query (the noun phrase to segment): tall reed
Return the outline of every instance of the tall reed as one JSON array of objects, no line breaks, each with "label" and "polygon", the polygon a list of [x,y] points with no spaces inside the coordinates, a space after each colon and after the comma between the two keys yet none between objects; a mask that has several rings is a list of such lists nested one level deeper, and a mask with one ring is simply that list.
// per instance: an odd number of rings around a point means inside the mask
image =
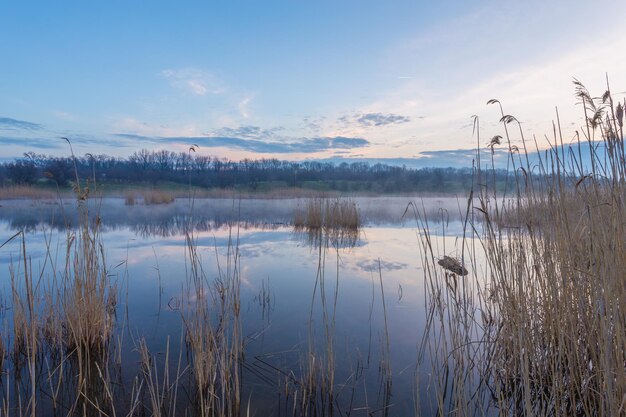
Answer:
[{"label": "tall reed", "polygon": [[186,234],[188,263],[188,283],[186,309],[183,313],[187,347],[191,357],[191,369],[195,387],[193,401],[196,415],[205,416],[239,416],[241,404],[241,382],[240,378],[243,347],[240,318],[241,307],[240,294],[239,234],[231,230],[228,241],[225,265],[221,264],[217,252],[218,268],[218,275],[212,282],[205,274],[199,254],[197,242],[191,232]]},{"label": "tall reed", "polygon": [[[508,191],[512,200],[487,188],[480,179],[482,173],[479,152],[474,187],[478,201],[468,200],[466,233],[477,233],[488,267],[483,276],[464,248],[462,262],[473,266],[465,279],[437,268],[430,238],[425,232],[422,240],[428,268],[430,325],[421,358],[434,358],[438,382],[434,406],[438,414],[485,415],[496,411],[498,415],[551,416],[616,416],[626,414],[626,282],[623,275],[626,268],[626,164],[623,130],[623,104],[615,105],[609,89],[599,98],[592,98],[582,84],[576,82],[576,92],[582,106],[586,122],[572,147],[564,146],[558,113],[550,149],[536,161],[518,148],[528,149],[521,124],[512,116],[505,114],[497,99],[488,103],[500,106],[504,138],[509,149],[509,165],[513,171],[514,181]],[[520,130],[516,138],[510,130]]]}]

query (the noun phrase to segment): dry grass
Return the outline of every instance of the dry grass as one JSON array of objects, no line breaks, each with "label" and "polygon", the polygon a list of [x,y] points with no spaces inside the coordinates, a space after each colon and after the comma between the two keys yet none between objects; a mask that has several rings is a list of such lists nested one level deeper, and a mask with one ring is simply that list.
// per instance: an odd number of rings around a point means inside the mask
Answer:
[{"label": "dry grass", "polygon": [[[52,190],[39,188],[40,187],[26,186],[5,186],[0,188],[0,200],[17,199],[55,199],[59,197],[59,193]],[[69,196],[71,193],[63,193],[64,196]]]},{"label": "dry grass", "polygon": [[[157,362],[156,356],[149,352],[146,342],[142,338],[137,347],[140,358],[140,374],[122,387],[112,376],[115,367],[110,360],[115,354],[113,341],[117,291],[106,265],[98,220],[90,223],[85,200],[79,200],[80,224],[76,230],[67,230],[67,243],[61,264],[53,266],[50,281],[42,284],[43,268],[39,277],[33,275],[23,233],[18,233],[11,240],[21,239],[21,254],[19,262],[11,265],[12,344],[10,348],[12,361],[8,368],[0,367],[0,386],[8,388],[13,380],[20,380],[13,390],[0,390],[0,416],[34,416],[50,406],[64,415],[88,415],[101,416],[120,415],[118,408],[126,415],[178,416],[178,389],[183,386],[183,348],[179,353],[176,375],[170,376],[168,341],[163,369]],[[239,264],[237,240],[233,237],[226,256],[226,266],[219,265],[220,273],[211,286],[204,274],[193,238],[188,235],[190,268],[188,302],[182,317],[192,382],[185,390],[192,394],[185,406],[185,413],[201,416],[239,416],[241,397],[239,378],[243,347],[239,318]],[[0,337],[0,365],[4,365],[4,343]],[[48,253],[45,258],[52,263],[55,257],[47,240]],[[124,390],[124,398],[116,398],[115,390]],[[122,364],[121,357],[115,359],[118,365]]]},{"label": "dry grass", "polygon": [[170,193],[165,191],[157,190],[150,190],[152,191],[147,191],[142,194],[144,204],[146,205],[167,204],[171,203],[175,201],[175,197]]}]

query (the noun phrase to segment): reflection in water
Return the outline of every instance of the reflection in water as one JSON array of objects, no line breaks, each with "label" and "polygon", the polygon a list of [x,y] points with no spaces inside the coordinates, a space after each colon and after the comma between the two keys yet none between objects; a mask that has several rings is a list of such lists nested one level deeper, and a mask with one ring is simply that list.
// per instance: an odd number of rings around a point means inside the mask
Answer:
[{"label": "reflection in water", "polygon": [[[130,230],[134,231],[136,235],[143,238],[158,237],[165,237],[183,236],[187,231],[204,232],[215,231],[219,230],[240,229],[245,231],[250,230],[276,230],[284,225],[276,223],[270,224],[254,221],[230,221],[220,222],[219,220],[203,219],[196,219],[191,216],[178,216],[164,220],[158,223],[138,223],[130,226]],[[110,230],[123,230],[125,227],[118,225],[110,226]]]},{"label": "reflection in water", "polygon": [[360,233],[358,229],[337,228],[323,228],[301,227],[294,227],[294,233],[299,239],[302,242],[313,248],[319,247],[330,248],[354,248],[358,242]]}]

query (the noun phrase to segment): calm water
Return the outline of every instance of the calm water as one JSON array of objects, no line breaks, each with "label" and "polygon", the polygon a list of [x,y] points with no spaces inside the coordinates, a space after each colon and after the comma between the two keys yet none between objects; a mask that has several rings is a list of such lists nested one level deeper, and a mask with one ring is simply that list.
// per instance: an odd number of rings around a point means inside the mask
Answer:
[{"label": "calm water", "polygon": [[[218,262],[224,267],[230,238],[237,235],[240,264],[242,321],[245,349],[242,402],[258,415],[278,415],[285,400],[275,392],[286,374],[300,375],[309,348],[324,352],[325,340],[318,268],[323,261],[321,276],[330,305],[326,310],[335,317],[332,337],[336,360],[337,408],[356,410],[351,415],[383,414],[385,409],[392,415],[415,415],[417,391],[425,404],[430,371],[426,365],[417,366],[417,354],[425,323],[424,256],[411,208],[406,212],[410,198],[392,198],[359,198],[354,200],[361,212],[364,226],[355,245],[318,248],[309,244],[307,237],[294,232],[291,224],[294,212],[305,200],[197,200],[191,208],[189,202],[180,200],[167,206],[125,206],[121,198],[92,202],[91,212],[101,218],[107,267],[118,288],[117,333],[123,356],[122,380],[130,382],[138,373],[137,339],[144,337],[151,352],[163,355],[169,339],[171,355],[177,359],[182,333],[181,307],[188,278],[187,245],[184,234],[185,226],[192,223],[203,270],[209,280],[218,277]],[[75,201],[67,201],[61,204],[52,202],[2,201],[0,209],[0,244],[22,229],[33,269],[43,268],[47,241],[53,258],[63,264],[67,236],[65,229],[76,223]],[[435,254],[460,256],[462,225],[459,214],[467,202],[435,198],[416,201],[417,207],[428,214]],[[20,259],[20,242],[14,240],[0,249],[1,276],[7,277],[10,266]],[[384,298],[392,375],[383,375],[379,366],[386,356]],[[0,284],[3,306],[9,306],[9,280],[4,278]],[[384,383],[388,378],[392,381],[390,398],[384,398]],[[4,314],[3,329],[9,329],[10,313],[8,309]]]}]

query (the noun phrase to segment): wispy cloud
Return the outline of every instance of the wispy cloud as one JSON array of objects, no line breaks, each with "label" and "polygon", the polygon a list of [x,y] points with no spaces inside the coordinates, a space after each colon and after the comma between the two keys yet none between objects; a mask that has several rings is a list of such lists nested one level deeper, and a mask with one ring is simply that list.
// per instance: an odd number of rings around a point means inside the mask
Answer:
[{"label": "wispy cloud", "polygon": [[[28,137],[6,136],[0,136],[0,145],[18,147],[23,150],[17,154],[28,151],[33,151],[37,152],[43,150],[47,151],[54,150],[69,151],[68,145],[64,137],[52,134],[48,137],[36,136]],[[95,153],[92,149],[96,149],[104,143],[109,147],[118,150],[121,148],[126,148],[136,146],[137,138],[133,138],[131,135],[116,137],[81,134],[74,133],[65,135],[71,142],[75,150],[80,149],[83,147],[90,152]]]},{"label": "wispy cloud", "polygon": [[304,129],[312,132],[319,133],[322,129],[327,120],[327,116],[312,116],[308,115],[303,117],[302,121],[300,123],[300,127]]},{"label": "wispy cloud", "polygon": [[399,124],[406,123],[410,121],[409,117],[396,114],[371,113],[367,113],[362,115],[355,120],[359,123],[364,126],[383,126],[393,124]]},{"label": "wispy cloud", "polygon": [[62,147],[65,142],[48,138],[30,138],[18,137],[0,136],[0,144],[8,146],[19,146],[25,150],[40,149],[58,149]]},{"label": "wispy cloud", "polygon": [[251,96],[247,96],[240,100],[238,104],[238,109],[241,116],[245,119],[251,118],[250,117],[250,115],[249,106],[253,99],[253,97]]},{"label": "wispy cloud", "polygon": [[16,119],[5,117],[0,117],[0,129],[5,130],[9,130],[14,131],[19,130],[34,131],[43,129],[43,126],[39,124],[31,122]]},{"label": "wispy cloud", "polygon": [[209,136],[243,137],[246,138],[255,138],[259,139],[264,138],[273,138],[276,134],[284,129],[284,127],[280,126],[269,128],[262,128],[258,126],[250,125],[242,125],[236,128],[226,127],[214,130]]},{"label": "wispy cloud", "polygon": [[[424,151],[420,152],[418,159],[424,159],[431,160],[437,163],[437,166],[471,166],[473,160],[477,158],[477,153],[476,149],[455,149],[451,150],[442,150]],[[481,159],[490,160],[492,156],[494,161],[506,160],[509,154],[507,149],[501,148],[494,148],[492,154],[492,150],[484,147],[481,151]]]},{"label": "wispy cloud", "polygon": [[121,133],[114,136],[126,139],[131,139],[135,141],[144,141],[148,143],[163,146],[169,143],[188,145],[193,144],[208,148],[217,148],[222,147],[240,150],[255,152],[263,154],[270,153],[282,154],[291,153],[312,153],[333,150],[363,148],[369,146],[369,141],[362,138],[340,137],[342,136],[333,137],[293,138],[288,141],[266,141],[262,140],[237,137],[215,136],[183,137],[149,137],[138,135]]},{"label": "wispy cloud", "polygon": [[338,119],[338,122],[344,125],[356,124],[362,127],[377,127],[407,123],[411,121],[410,117],[392,113],[382,113],[378,112],[376,113],[359,113],[348,116],[343,116]]},{"label": "wispy cloud", "polygon": [[160,72],[160,76],[168,80],[173,87],[197,96],[203,96],[209,94],[219,94],[224,93],[225,89],[221,82],[212,74],[200,69],[188,67],[179,69],[166,69]]},{"label": "wispy cloud", "polygon": [[111,126],[111,130],[119,132],[127,132],[139,135],[145,137],[158,137],[181,136],[197,136],[202,135],[202,129],[194,123],[178,123],[175,125],[171,125],[156,123],[151,123],[132,117],[126,117],[114,121]]}]

